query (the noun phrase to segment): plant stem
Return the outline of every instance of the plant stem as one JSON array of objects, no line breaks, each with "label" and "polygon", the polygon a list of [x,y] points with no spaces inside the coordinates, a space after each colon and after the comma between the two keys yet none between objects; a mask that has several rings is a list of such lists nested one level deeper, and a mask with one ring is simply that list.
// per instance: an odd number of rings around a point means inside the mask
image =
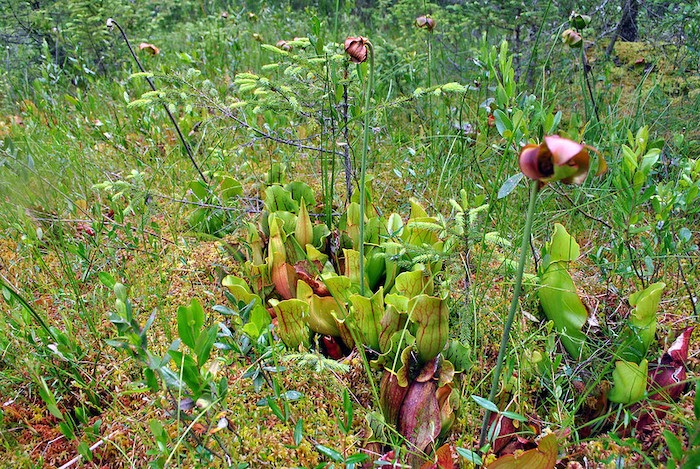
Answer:
[{"label": "plant stem", "polygon": [[369,62],[369,73],[365,89],[364,122],[364,128],[363,139],[359,188],[360,192],[359,196],[360,202],[359,252],[360,288],[360,295],[365,296],[364,265],[364,251],[365,219],[366,191],[365,187],[366,181],[366,170],[370,125],[369,119],[370,115],[371,96],[373,88],[374,62],[374,52],[372,44],[369,41],[365,44],[368,50]]},{"label": "plant stem", "polygon": [[[364,260],[365,246],[364,247],[366,191],[365,189],[366,179],[366,167],[369,139],[369,119],[370,113],[371,97],[373,88],[374,68],[374,51],[371,43],[368,40],[366,44],[368,50],[369,62],[369,74],[366,81],[365,92],[364,119],[364,129],[361,159],[360,180],[359,184],[360,214],[359,239],[359,247],[360,295],[365,296],[365,277]],[[380,404],[379,394],[369,365],[369,361],[364,350],[364,346],[355,336],[356,334],[352,333],[353,339],[364,366],[366,374],[370,383],[373,396],[376,405]]]},{"label": "plant stem", "polygon": [[[188,157],[194,167],[197,171],[200,177],[205,184],[208,184],[207,179],[198,165],[195,159],[191,149],[184,136],[176,120],[165,103],[163,103],[163,107],[169,119],[174,127],[179,138],[184,147]],[[135,53],[125,32],[115,19],[109,18],[107,22],[107,27],[116,26],[125,42],[133,59],[142,73],[146,74],[147,72],[139,60]],[[151,79],[147,74],[145,78],[153,92],[157,91],[156,87]]]},{"label": "plant stem", "polygon": [[[539,190],[539,181],[533,180],[530,186],[530,196],[525,225],[522,239],[518,269],[516,273],[514,290],[509,312],[504,328],[502,339],[493,376],[491,388],[488,400],[493,402],[496,396],[502,370],[506,350],[508,345],[510,332],[519,303],[519,298],[522,288],[522,283],[525,265],[527,257],[537,197]],[[479,447],[483,446],[486,439],[491,411],[486,410],[481,430]]]},{"label": "plant stem", "polygon": [[590,67],[585,50],[585,44],[582,44],[581,49],[581,62],[583,79],[582,88],[584,88],[582,91],[584,95],[584,101],[585,99],[585,95],[587,90],[590,98],[594,114],[598,123],[600,123],[600,119],[597,104],[595,100],[591,84],[589,78],[589,74],[588,72]]}]

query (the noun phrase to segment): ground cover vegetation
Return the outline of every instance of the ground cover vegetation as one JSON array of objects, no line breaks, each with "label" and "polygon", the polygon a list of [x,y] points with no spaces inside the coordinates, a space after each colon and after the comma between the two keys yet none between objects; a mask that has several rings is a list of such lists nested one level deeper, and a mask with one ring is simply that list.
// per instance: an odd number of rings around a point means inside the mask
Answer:
[{"label": "ground cover vegetation", "polygon": [[2,467],[466,468],[693,467],[700,465],[700,399],[697,392],[700,189],[700,94],[699,7],[696,2],[641,1],[429,2],[414,0],[286,2],[241,1],[117,2],[1,0],[0,32],[4,45],[0,126],[0,426]]}]

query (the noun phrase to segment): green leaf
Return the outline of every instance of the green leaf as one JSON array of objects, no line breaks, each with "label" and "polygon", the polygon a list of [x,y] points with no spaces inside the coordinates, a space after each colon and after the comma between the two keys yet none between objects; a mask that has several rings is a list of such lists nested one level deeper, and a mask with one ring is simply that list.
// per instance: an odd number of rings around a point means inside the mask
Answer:
[{"label": "green leaf", "polygon": [[355,326],[360,334],[360,338],[363,344],[375,351],[380,351],[379,339],[381,331],[381,321],[384,315],[384,308],[383,287],[380,287],[376,293],[370,298],[356,294],[349,297],[350,302],[355,315]]},{"label": "green leaf", "polygon": [[294,442],[297,447],[302,442],[303,436],[303,419],[304,418],[300,417],[297,422],[295,426],[294,433]]},{"label": "green leaf", "polygon": [[194,352],[197,357],[197,366],[202,367],[209,358],[214,344],[216,342],[218,330],[219,330],[218,325],[213,325],[206,330],[201,332],[198,337],[194,348]]},{"label": "green leaf", "polygon": [[262,301],[259,296],[253,293],[250,289],[250,287],[246,281],[232,275],[228,275],[222,279],[222,286],[225,286],[237,301],[242,301],[247,304],[251,302],[262,305]]},{"label": "green leaf", "polygon": [[581,357],[586,336],[581,330],[588,317],[588,311],[577,294],[575,285],[563,262],[554,262],[549,265],[540,280],[540,286],[538,293],[542,308],[547,318],[553,321],[555,328],[559,334],[562,343],[571,356],[577,359]]},{"label": "green leaf", "polygon": [[663,435],[670,453],[676,461],[682,460],[683,456],[683,450],[682,445],[678,437],[677,437],[667,429],[663,431]]},{"label": "green leaf", "polygon": [[621,338],[622,345],[619,352],[619,356],[624,360],[639,363],[646,355],[650,345],[654,341],[657,323],[657,312],[660,300],[665,284],[661,281],[648,286],[647,288],[630,295],[629,301],[630,305],[634,307],[630,313],[628,321],[629,328],[625,329]]},{"label": "green leaf", "polygon": [[114,292],[117,299],[122,302],[125,303],[127,302],[127,297],[128,291],[127,289],[123,284],[119,283],[115,283],[113,289]]},{"label": "green leaf", "polygon": [[643,156],[639,171],[648,177],[651,171],[658,161],[660,157],[660,149],[656,148],[650,150]]},{"label": "green leaf", "polygon": [[344,461],[346,465],[348,465],[352,464],[352,465],[365,461],[368,457],[368,455],[363,453],[357,453],[349,457]]},{"label": "green leaf", "polygon": [[221,198],[225,201],[232,198],[241,196],[243,193],[243,189],[241,183],[229,176],[225,176],[222,180],[220,184],[221,192]]},{"label": "green leaf", "polygon": [[295,181],[286,185],[285,188],[290,194],[292,199],[300,206],[302,205],[302,201],[306,201],[305,202],[307,206],[313,206],[315,203],[315,196],[313,191],[310,186],[303,182],[299,181]]},{"label": "green leaf", "polygon": [[500,412],[498,408],[494,403],[487,399],[476,395],[471,395],[471,398],[481,407],[492,412],[496,413]]},{"label": "green leaf", "polygon": [[548,253],[550,262],[557,262],[561,261],[568,262],[576,260],[580,255],[580,249],[578,244],[575,239],[567,232],[564,226],[558,223],[555,223],[554,230],[550,242],[545,244],[547,255]]},{"label": "green leaf", "polygon": [[316,444],[316,448],[320,453],[329,458],[333,461],[339,463],[344,461],[342,454],[337,451],[320,444]]},{"label": "green leaf", "polygon": [[81,441],[83,442],[80,442],[77,449],[79,454],[88,461],[92,461],[93,457],[92,451],[91,451],[89,446],[85,441]]},{"label": "green leaf", "polygon": [[248,335],[252,340],[257,340],[267,328],[271,322],[271,318],[269,312],[261,305],[255,305],[250,314],[250,320],[242,329],[244,333]]},{"label": "green leaf", "polygon": [[500,412],[500,414],[504,416],[513,420],[524,422],[528,421],[528,418],[514,412],[506,411]]},{"label": "green leaf", "polygon": [[179,336],[183,343],[193,349],[195,348],[197,339],[204,322],[204,312],[201,306],[197,300],[193,298],[189,306],[180,306],[177,313],[178,329]]},{"label": "green leaf", "polygon": [[511,121],[505,113],[500,109],[496,109],[493,113],[495,120],[496,127],[499,133],[502,137],[507,138],[510,134],[505,131],[510,131],[512,134],[513,126]]},{"label": "green leaf", "polygon": [[265,201],[264,201],[266,210],[271,214],[278,211],[284,211],[296,213],[299,207],[298,202],[292,198],[291,194],[289,191],[278,185],[268,186],[265,192]]},{"label": "green leaf", "polygon": [[46,405],[48,410],[52,415],[58,419],[62,420],[64,417],[62,413],[58,408],[54,393],[50,390],[44,378],[40,377],[40,383],[39,392],[40,396]]},{"label": "green leaf", "polygon": [[184,382],[189,388],[193,395],[198,396],[204,384],[200,373],[200,369],[197,365],[196,361],[188,354],[174,350],[169,350],[168,354],[171,356],[174,362],[179,369],[179,374]]},{"label": "green leaf", "polygon": [[300,299],[291,299],[281,301],[271,300],[269,301],[278,317],[278,325],[277,332],[284,343],[289,349],[296,350],[301,344],[307,349],[310,345],[310,333],[307,321],[309,314],[309,303]]},{"label": "green leaf", "polygon": [[350,432],[352,428],[353,416],[353,406],[346,388],[343,388],[343,407],[345,416],[345,420],[343,421],[341,426],[346,433]]},{"label": "green leaf", "polygon": [[409,300],[409,317],[415,326],[414,334],[420,363],[425,363],[436,357],[444,348],[448,339],[449,329],[449,309],[446,302],[440,298],[426,295],[420,295]]},{"label": "green leaf", "polygon": [[285,415],[284,414],[282,410],[277,403],[275,399],[271,398],[267,399],[267,404],[275,416],[277,416],[282,422],[286,421]]},{"label": "green leaf", "polygon": [[103,271],[104,272],[99,272],[98,277],[102,284],[106,286],[107,288],[112,289],[113,289],[117,282],[111,274]]},{"label": "green leaf", "polygon": [[457,447],[456,450],[459,455],[464,458],[468,461],[478,466],[483,464],[481,457],[476,453],[470,450],[461,447]]},{"label": "green leaf", "polygon": [[69,422],[65,421],[63,421],[59,423],[59,428],[61,433],[69,440],[73,440],[76,438],[74,430],[72,426]]},{"label": "green leaf", "polygon": [[499,189],[498,193],[497,198],[500,199],[507,197],[517,186],[519,182],[523,179],[524,175],[522,172],[520,172],[508,178]]},{"label": "green leaf", "polygon": [[614,386],[610,391],[608,397],[611,401],[625,404],[629,404],[640,400],[644,395],[646,389],[648,366],[648,362],[645,358],[639,365],[635,363],[622,360],[617,361],[615,370],[613,372],[613,380]]},{"label": "green leaf", "polygon": [[195,197],[201,201],[205,200],[209,194],[209,188],[206,184],[201,181],[193,181],[189,183],[189,187],[192,192],[195,196]]}]

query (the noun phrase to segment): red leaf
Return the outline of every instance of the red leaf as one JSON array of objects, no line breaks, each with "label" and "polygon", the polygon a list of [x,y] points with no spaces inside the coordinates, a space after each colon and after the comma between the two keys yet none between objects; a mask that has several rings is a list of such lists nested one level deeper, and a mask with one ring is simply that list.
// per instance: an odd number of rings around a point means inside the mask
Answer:
[{"label": "red leaf", "polygon": [[454,463],[452,455],[452,450],[449,444],[445,444],[437,449],[434,456],[434,461],[429,461],[425,463],[421,466],[421,469],[454,469]]},{"label": "red leaf", "polygon": [[344,355],[340,346],[337,341],[334,337],[323,335],[321,342],[325,350],[328,357],[337,360],[343,359]]},{"label": "red leaf", "polygon": [[408,386],[405,387],[399,386],[397,377],[389,371],[384,371],[380,385],[380,404],[385,418],[387,422],[393,425],[397,425],[399,413],[405,397],[408,391]]},{"label": "red leaf", "polygon": [[673,360],[684,364],[687,359],[688,355],[688,350],[690,338],[694,329],[694,325],[686,328],[679,336],[669,348],[666,353],[665,356],[667,355]]},{"label": "red leaf", "polygon": [[441,426],[440,412],[436,395],[437,385],[433,380],[423,383],[415,382],[410,385],[399,414],[398,431],[421,452],[440,435]]}]

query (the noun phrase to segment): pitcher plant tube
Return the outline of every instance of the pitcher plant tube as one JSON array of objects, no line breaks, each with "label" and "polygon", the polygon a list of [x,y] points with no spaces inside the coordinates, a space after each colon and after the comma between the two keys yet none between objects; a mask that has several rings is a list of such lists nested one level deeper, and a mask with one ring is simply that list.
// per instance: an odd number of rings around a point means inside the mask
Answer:
[{"label": "pitcher plant tube", "polygon": [[[489,401],[493,402],[496,396],[513,321],[519,303],[519,299],[522,289],[522,283],[534,216],[538,192],[548,183],[559,181],[565,184],[581,184],[586,178],[590,165],[590,157],[589,150],[598,153],[594,148],[556,135],[545,136],[541,144],[527,144],[521,151],[519,158],[519,165],[523,174],[532,180],[530,187],[530,194],[514,287],[513,295],[508,315],[505,324],[489,395]],[[483,446],[487,436],[491,411],[486,410],[481,430],[479,446]],[[607,167],[604,158],[599,153],[598,174],[604,172]]]}]

